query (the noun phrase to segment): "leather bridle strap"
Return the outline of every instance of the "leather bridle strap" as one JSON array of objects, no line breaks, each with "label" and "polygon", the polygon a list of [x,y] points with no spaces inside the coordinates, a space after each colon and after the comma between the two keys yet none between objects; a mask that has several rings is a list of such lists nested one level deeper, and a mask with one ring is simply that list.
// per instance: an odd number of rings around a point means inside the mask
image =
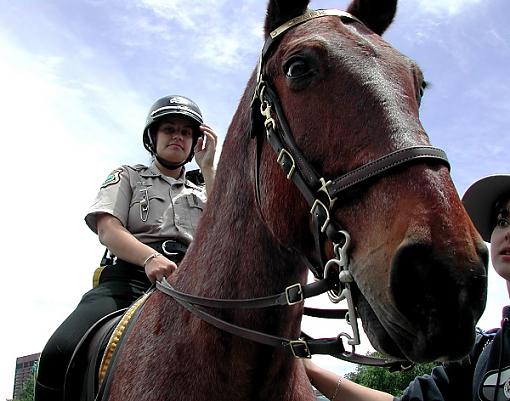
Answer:
[{"label": "leather bridle strap", "polygon": [[355,21],[363,25],[363,22],[354,16],[344,11],[333,9],[319,9],[317,10],[308,10],[303,14],[296,17],[284,23],[269,33],[269,35],[266,40],[262,49],[258,64],[257,75],[259,75],[266,56],[270,49],[287,30],[315,18],[327,16],[336,16],[343,20]]},{"label": "leather bridle strap", "polygon": [[449,163],[445,152],[440,149],[427,146],[415,146],[397,150],[384,156],[368,163],[334,180],[327,185],[329,196],[333,198],[343,191],[371,178],[378,176],[389,170],[412,161],[423,159],[428,159],[437,161],[449,167]]},{"label": "leather bridle strap", "polygon": [[[196,297],[176,291],[164,278],[162,281],[155,284],[157,288],[164,293],[171,296],[183,307],[196,316],[215,327],[231,334],[237,336],[262,344],[290,351],[295,358],[310,358],[312,354],[327,354],[348,361],[354,361],[375,366],[394,368],[400,367],[404,361],[372,358],[346,351],[342,341],[341,335],[336,338],[314,339],[303,333],[306,339],[291,340],[287,338],[268,334],[238,326],[216,317],[207,312],[200,306],[195,304],[226,308],[244,308],[245,306],[239,303],[246,301],[232,300],[221,300]],[[194,304],[184,299],[192,299],[197,302]]]},{"label": "leather bridle strap", "polygon": [[288,286],[283,293],[265,297],[246,299],[220,299],[197,296],[178,291],[163,278],[161,282],[156,282],[156,287],[162,292],[177,300],[184,302],[207,307],[232,309],[233,308],[263,308],[277,306],[294,305],[305,301],[304,300],[324,293],[331,289],[330,285],[326,280],[322,280],[304,285],[298,283]]},{"label": "leather bridle strap", "polygon": [[[341,193],[357,185],[384,175],[389,171],[406,164],[417,161],[430,160],[441,163],[450,168],[449,162],[443,150],[429,146],[413,146],[400,149],[369,162],[354,170],[346,173],[332,181],[320,176],[306,159],[295,141],[277,96],[266,82],[262,81],[257,88],[261,114],[265,117],[264,124],[268,143],[277,155],[277,162],[285,173],[286,177],[294,183],[301,193],[310,207],[313,223],[316,228],[314,235],[318,257],[314,264],[319,263],[323,269],[325,259],[320,244],[326,238],[335,243],[342,242],[338,234],[341,228],[337,222],[330,218],[330,213],[337,198]],[[255,170],[256,198],[260,210],[259,163],[262,142],[259,134],[257,138]],[[317,277],[321,277],[316,266],[312,266],[312,272]]]},{"label": "leather bridle strap", "polygon": [[301,335],[303,340],[308,344],[312,344],[311,347],[314,351],[313,354],[318,354],[329,355],[342,360],[353,363],[372,366],[389,368],[390,371],[402,371],[414,365],[413,363],[407,360],[403,360],[386,358],[379,358],[362,355],[352,352],[346,351],[341,340],[342,334],[335,338],[314,339],[302,331]]},{"label": "leather bridle strap", "polygon": [[[294,182],[311,207],[316,199],[315,193],[321,191],[325,193],[331,201],[344,191],[369,179],[378,177],[399,166],[417,160],[430,159],[443,164],[450,168],[448,158],[443,150],[429,146],[413,146],[400,149],[369,162],[354,170],[344,174],[330,182],[319,176],[303,155],[295,141],[286,120],[282,109],[274,93],[269,87],[265,86],[265,90],[261,94],[261,100],[266,102],[266,134],[268,142],[278,156],[277,160],[287,177]],[[276,119],[268,115],[274,107]],[[275,129],[277,120],[280,130]]]}]

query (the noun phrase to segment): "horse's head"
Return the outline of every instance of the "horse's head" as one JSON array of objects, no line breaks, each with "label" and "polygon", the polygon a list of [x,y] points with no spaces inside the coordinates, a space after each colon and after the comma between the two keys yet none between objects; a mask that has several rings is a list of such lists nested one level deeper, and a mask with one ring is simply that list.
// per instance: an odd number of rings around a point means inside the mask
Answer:
[{"label": "horse's head", "polygon": [[[394,167],[383,159],[372,174],[361,173],[361,183],[349,183],[345,189],[334,191],[336,200],[327,204],[332,220],[350,234],[349,267],[356,284],[354,296],[366,332],[373,345],[384,353],[416,361],[460,357],[469,351],[474,338],[474,327],[485,306],[487,257],[485,247],[462,206],[444,161],[439,157],[415,157],[404,152]],[[390,24],[396,11],[396,0],[355,0],[348,8],[349,15],[328,15],[294,22],[266,42],[261,68],[263,79],[281,106],[281,113],[302,156],[294,157],[297,170],[308,163],[325,181],[333,180],[386,155],[406,148],[431,146],[419,119],[419,106],[425,85],[423,75],[417,64],[394,49],[380,37]],[[313,259],[316,255],[310,221],[310,203],[281,169],[289,155],[280,151],[280,161],[276,164],[273,149],[264,142],[259,152],[257,189],[260,208],[269,229],[285,246],[297,249]],[[305,13],[309,0],[270,0],[265,25],[266,37],[290,20]],[[274,128],[279,131],[285,123],[277,118],[275,105],[265,115],[275,119]],[[265,128],[261,121],[254,121],[253,133],[264,136]],[[248,92],[253,93],[255,84],[252,79]]]}]

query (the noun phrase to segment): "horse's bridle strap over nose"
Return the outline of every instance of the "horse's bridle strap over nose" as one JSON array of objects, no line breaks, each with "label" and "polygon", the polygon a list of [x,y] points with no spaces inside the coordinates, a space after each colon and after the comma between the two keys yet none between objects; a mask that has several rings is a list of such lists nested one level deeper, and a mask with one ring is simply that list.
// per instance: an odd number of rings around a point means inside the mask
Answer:
[{"label": "horse's bridle strap over nose", "polygon": [[278,156],[277,161],[285,172],[288,179],[294,181],[311,207],[316,199],[314,193],[323,192],[327,195],[327,202],[332,206],[336,197],[342,192],[356,185],[380,176],[397,167],[416,161],[424,161],[429,160],[443,164],[451,168],[446,154],[443,150],[429,146],[411,146],[399,149],[369,162],[330,181],[319,175],[307,160],[296,143],[276,94],[263,80],[259,88],[259,95],[262,106],[261,113],[266,119],[265,127],[268,142]]},{"label": "horse's bridle strap over nose", "polygon": [[371,178],[376,177],[389,170],[412,161],[427,159],[440,162],[450,168],[450,165],[446,154],[443,150],[429,146],[412,146],[392,152],[382,157],[367,163],[360,167],[343,175],[329,183],[328,188],[328,193],[332,198],[336,197],[339,193],[345,190]]},{"label": "horse's bridle strap over nose", "polygon": [[[287,179],[292,180],[309,205],[311,213],[314,217],[315,224],[331,241],[336,242],[333,237],[340,227],[330,227],[335,224],[330,217],[337,196],[343,192],[357,185],[382,176],[392,170],[404,165],[414,162],[424,162],[429,161],[442,164],[450,168],[448,158],[443,150],[429,146],[411,146],[400,149],[368,162],[357,168],[344,174],[337,178],[330,180],[320,176],[309,162],[296,143],[276,94],[265,81],[261,81],[257,88],[260,105],[260,112],[265,119],[264,123],[267,141],[277,156],[277,162],[285,173]],[[257,146],[257,171],[255,172],[257,200],[260,206],[258,161],[260,146]]]}]

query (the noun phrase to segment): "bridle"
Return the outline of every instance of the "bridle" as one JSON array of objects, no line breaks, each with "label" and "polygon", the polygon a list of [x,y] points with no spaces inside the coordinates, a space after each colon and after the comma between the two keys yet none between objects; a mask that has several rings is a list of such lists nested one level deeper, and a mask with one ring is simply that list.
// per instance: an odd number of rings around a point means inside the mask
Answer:
[{"label": "bridle", "polygon": [[[310,207],[314,233],[315,258],[302,256],[307,266],[317,279],[314,283],[303,285],[299,283],[287,287],[284,292],[268,297],[239,300],[214,299],[195,296],[175,290],[165,279],[157,283],[157,288],[170,296],[191,312],[221,330],[264,344],[289,349],[296,358],[310,358],[312,354],[328,354],[354,363],[388,367],[394,370],[409,367],[409,361],[377,358],[355,354],[355,346],[360,344],[357,312],[352,296],[351,286],[355,284],[349,266],[350,234],[331,218],[333,209],[339,195],[359,184],[383,175],[397,167],[418,161],[429,160],[450,166],[444,151],[428,146],[415,146],[402,148],[367,163],[334,179],[330,180],[318,174],[297,146],[277,96],[264,75],[264,67],[268,52],[287,30],[312,19],[324,16],[337,16],[343,20],[362,22],[350,14],[339,10],[311,10],[290,20],[271,32],[264,45],[258,64],[256,85],[252,101],[252,112],[262,115],[267,141],[277,156],[277,162],[283,170],[287,178],[295,184]],[[280,305],[293,305],[301,303],[306,299],[327,292],[331,302],[337,303],[345,299],[349,309],[324,309],[304,308],[304,315],[326,318],[345,318],[353,331],[353,336],[343,332],[335,338],[313,339],[305,334],[300,339],[292,340],[263,333],[234,325],[207,313],[203,308],[262,308]],[[252,137],[256,139],[255,188],[258,209],[261,214],[259,171],[263,137],[252,128]],[[324,252],[326,241],[333,245],[334,257],[328,260]],[[344,336],[352,350],[346,351],[342,341]],[[257,119],[255,114],[252,118],[252,126]]]}]

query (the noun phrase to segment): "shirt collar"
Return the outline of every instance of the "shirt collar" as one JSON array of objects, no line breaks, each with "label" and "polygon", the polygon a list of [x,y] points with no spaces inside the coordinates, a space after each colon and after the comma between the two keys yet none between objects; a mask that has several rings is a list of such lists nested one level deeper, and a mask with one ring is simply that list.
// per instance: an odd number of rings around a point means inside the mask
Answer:
[{"label": "shirt collar", "polygon": [[149,167],[146,175],[154,177],[158,176],[163,178],[167,180],[171,184],[183,184],[188,187],[200,190],[200,187],[196,185],[190,181],[185,178],[186,171],[185,166],[182,166],[181,173],[177,179],[167,176],[163,175],[156,165],[154,160]]}]

